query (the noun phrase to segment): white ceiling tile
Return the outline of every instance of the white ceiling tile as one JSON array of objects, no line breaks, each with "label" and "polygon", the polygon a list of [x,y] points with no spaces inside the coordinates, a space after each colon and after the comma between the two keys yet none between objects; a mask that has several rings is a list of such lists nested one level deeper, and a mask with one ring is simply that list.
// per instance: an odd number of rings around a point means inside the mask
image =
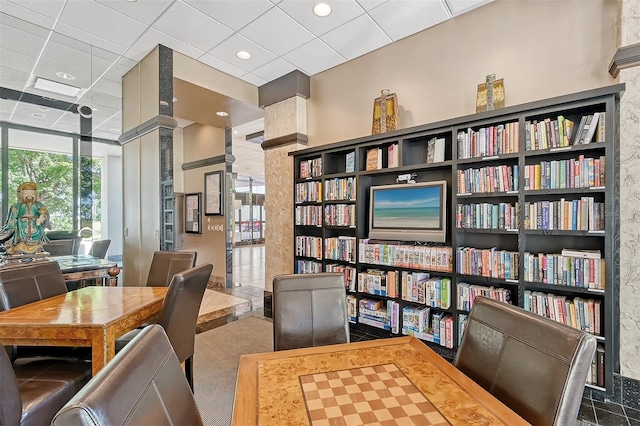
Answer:
[{"label": "white ceiling tile", "polygon": [[131,49],[128,49],[123,55],[127,58],[132,60],[136,62],[136,63],[140,61],[144,58],[145,54],[139,52]]},{"label": "white ceiling tile", "polygon": [[8,68],[27,73],[31,72],[36,61],[36,58],[19,52],[7,49],[2,47],[0,50],[0,58],[2,58],[2,66]]},{"label": "white ceiling tile", "polygon": [[159,44],[163,45],[190,57],[199,57],[205,52],[197,48],[150,27],[136,42],[131,48],[135,51],[142,53],[145,56]]},{"label": "white ceiling tile", "polygon": [[[222,60],[246,71],[251,71],[267,63],[276,58],[277,56],[239,34],[235,34],[209,51],[208,53]],[[247,60],[239,59],[236,55],[237,52],[243,50],[251,53],[252,57]]]},{"label": "white ceiling tile", "polygon": [[[46,39],[51,31],[47,28],[38,25],[29,20],[22,19],[3,12],[0,12],[0,32],[6,27],[14,28],[30,35]],[[4,6],[6,4],[0,1],[0,5]]]},{"label": "white ceiling tile", "polygon": [[[80,88],[89,88],[91,84],[90,63],[82,63],[80,60],[78,63],[68,62],[68,64],[62,65],[51,62],[47,60],[40,60],[34,71],[35,76],[67,85]],[[55,74],[59,72],[65,72],[75,76],[75,79],[69,80],[61,78]],[[90,57],[85,58],[90,62]]]},{"label": "white ceiling tile", "polygon": [[448,4],[454,16],[462,14],[467,12],[473,9],[486,4],[494,0],[443,0]]},{"label": "white ceiling tile", "polygon": [[122,89],[122,85],[120,82],[116,82],[105,78],[102,78],[94,83],[91,90],[97,92],[108,94],[121,93]]},{"label": "white ceiling tile", "polygon": [[313,34],[311,33],[278,8],[273,8],[245,27],[239,33],[277,55],[280,56],[313,39]]},{"label": "white ceiling tile", "polygon": [[246,73],[246,71],[242,69],[228,63],[210,54],[206,53],[197,60],[208,65],[218,70],[236,77],[240,77]]},{"label": "white ceiling tile", "polygon": [[42,34],[35,34],[31,32],[3,24],[0,27],[0,46],[6,49],[11,50],[32,56],[37,58],[46,42],[46,38],[48,34],[42,37]]},{"label": "white ceiling tile", "polygon": [[345,58],[332,49],[319,39],[316,39],[308,43],[283,56],[282,57],[307,74],[312,75],[345,62]]},{"label": "white ceiling tile", "polygon": [[253,70],[251,74],[269,82],[290,72],[295,70],[296,67],[282,58],[278,58],[266,64],[254,70]]},{"label": "white ceiling tile", "polygon": [[111,0],[94,0],[103,5],[139,21],[145,24],[150,25],[161,15],[174,0],[141,0],[133,1]]},{"label": "white ceiling tile", "polygon": [[344,0],[328,2],[332,9],[331,14],[325,17],[319,17],[313,13],[313,7],[319,2],[316,0],[284,0],[277,6],[311,32],[318,36],[324,34],[333,29],[365,13],[364,9],[354,0]]},{"label": "white ceiling tile", "polygon": [[125,57],[120,57],[109,69],[103,78],[116,82],[121,85],[122,77],[136,65],[138,61],[131,60]]},{"label": "white ceiling tile", "polygon": [[274,6],[269,0],[218,0],[214,1],[208,0],[183,0],[191,5],[221,23],[236,31],[243,27]]},{"label": "white ceiling tile", "polygon": [[0,66],[0,81],[3,87],[7,87],[16,90],[23,90],[27,83],[30,77],[30,72],[25,72],[17,70],[3,66]]},{"label": "white ceiling tile", "polygon": [[[2,0],[0,3],[1,9],[4,14],[11,15],[17,18],[22,19],[49,30],[53,28],[57,16],[65,0],[51,0],[29,1],[14,1]],[[4,18],[2,18],[3,23],[4,25]]]},{"label": "white ceiling tile", "polygon": [[121,97],[119,94],[115,94],[111,95],[95,91],[91,91],[86,93],[91,94],[89,95],[92,103],[102,105],[116,109],[120,110],[122,106]]},{"label": "white ceiling tile", "polygon": [[241,79],[255,86],[260,86],[267,83],[270,80],[266,80],[255,75],[251,73],[247,73],[242,76]]},{"label": "white ceiling tile", "polygon": [[356,0],[364,10],[368,11],[385,3],[390,0]]},{"label": "white ceiling tile", "polygon": [[326,43],[343,56],[350,60],[379,48],[393,42],[368,15],[363,15],[351,21],[320,37]]},{"label": "white ceiling tile", "polygon": [[56,27],[56,32],[58,32],[69,37],[83,40],[90,44],[119,55],[123,54],[126,50],[125,46],[112,42],[108,39],[102,38],[93,34],[86,32],[75,27],[60,22]]},{"label": "white ceiling tile", "polygon": [[[147,29],[145,25],[125,15],[94,1],[68,1],[65,6],[59,21],[93,36],[107,40],[111,43],[128,47]],[[95,43],[91,40],[85,40],[88,42],[111,51],[113,50]],[[60,31],[68,35],[66,32]]]},{"label": "white ceiling tile", "polygon": [[439,1],[392,0],[368,12],[376,22],[394,41],[398,40],[435,25],[448,19],[448,14],[443,4]]},{"label": "white ceiling tile", "polygon": [[221,24],[209,16],[182,2],[176,2],[153,24],[153,28],[179,40],[196,48],[203,51],[207,51],[221,42],[234,33],[231,29]]}]

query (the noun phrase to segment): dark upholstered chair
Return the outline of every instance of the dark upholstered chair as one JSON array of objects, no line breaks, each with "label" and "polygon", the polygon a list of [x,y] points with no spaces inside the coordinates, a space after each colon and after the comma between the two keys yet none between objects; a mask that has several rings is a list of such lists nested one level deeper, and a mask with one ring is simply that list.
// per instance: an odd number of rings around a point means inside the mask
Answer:
[{"label": "dark upholstered chair", "polygon": [[140,333],[121,351],[81,390],[59,411],[53,420],[52,425],[89,425],[93,426],[114,425],[203,425],[202,419],[173,348],[161,326],[151,325]]},{"label": "dark upholstered chair", "polygon": [[153,256],[147,280],[147,286],[158,287],[167,287],[175,274],[194,267],[196,262],[197,253],[194,251],[156,251]]},{"label": "dark upholstered chair", "polygon": [[454,362],[455,366],[529,422],[536,425],[575,425],[586,380],[596,348],[596,339],[589,334],[508,304],[483,297],[477,297],[469,317],[467,327]]},{"label": "dark upholstered chair", "polygon": [[43,244],[43,249],[47,252],[52,256],[57,256],[70,255],[77,254],[81,239],[68,239],[52,240],[47,243]]},{"label": "dark upholstered chair", "polygon": [[93,241],[88,253],[88,255],[93,256],[97,258],[104,259],[105,257],[111,241],[110,239],[104,239],[102,240],[97,240]]},{"label": "dark upholstered chair", "polygon": [[349,342],[349,329],[346,302],[346,293],[342,273],[317,273],[311,274],[281,275],[274,277],[272,301],[274,340],[274,351]]},{"label": "dark upholstered chair", "polygon": [[[158,324],[164,328],[180,362],[185,362],[185,373],[189,384],[193,390],[193,357],[197,320],[202,299],[213,268],[212,264],[203,264],[174,275],[163,303]],[[116,340],[116,351],[122,350],[136,335],[140,333],[142,329],[135,329]]]},{"label": "dark upholstered chair", "polygon": [[58,360],[34,361],[20,365],[14,367],[4,350],[0,350],[0,424],[9,426],[20,425],[25,426],[32,425],[37,426],[50,424],[55,414],[91,377],[91,364],[87,362]]}]

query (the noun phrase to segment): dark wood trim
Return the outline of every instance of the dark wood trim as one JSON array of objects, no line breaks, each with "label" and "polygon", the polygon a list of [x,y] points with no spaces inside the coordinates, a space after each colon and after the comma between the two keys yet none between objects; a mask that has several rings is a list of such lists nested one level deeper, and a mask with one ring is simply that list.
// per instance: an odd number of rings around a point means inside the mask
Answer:
[{"label": "dark wood trim", "polygon": [[618,48],[611,61],[609,67],[609,72],[615,79],[618,75],[620,70],[633,67],[640,65],[640,43],[634,44]]},{"label": "dark wood trim", "polygon": [[226,162],[232,163],[236,158],[232,155],[229,154],[219,155],[220,156],[211,157],[183,164],[181,169],[184,171],[214,165],[228,163]]},{"label": "dark wood trim", "polygon": [[308,140],[307,135],[300,133],[295,133],[286,135],[264,141],[261,145],[264,150],[282,146],[290,144],[295,143],[307,144]]},{"label": "dark wood trim", "polygon": [[177,121],[173,117],[162,115],[158,115],[124,133],[118,138],[118,142],[122,145],[140,137],[145,134],[149,133],[160,128],[164,128],[173,129],[177,127]]}]

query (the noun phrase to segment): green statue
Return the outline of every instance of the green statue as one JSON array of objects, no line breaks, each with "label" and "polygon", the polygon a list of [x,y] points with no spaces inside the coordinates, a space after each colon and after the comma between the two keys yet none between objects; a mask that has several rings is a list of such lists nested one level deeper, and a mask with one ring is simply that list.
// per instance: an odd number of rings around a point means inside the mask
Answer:
[{"label": "green statue", "polygon": [[4,225],[0,232],[0,241],[6,240],[4,243],[7,254],[11,255],[16,254],[31,254],[43,252],[43,244],[49,241],[44,230],[49,225],[49,212],[42,202],[37,201],[37,185],[33,182],[26,182],[18,187],[18,201],[10,207],[8,216]]}]

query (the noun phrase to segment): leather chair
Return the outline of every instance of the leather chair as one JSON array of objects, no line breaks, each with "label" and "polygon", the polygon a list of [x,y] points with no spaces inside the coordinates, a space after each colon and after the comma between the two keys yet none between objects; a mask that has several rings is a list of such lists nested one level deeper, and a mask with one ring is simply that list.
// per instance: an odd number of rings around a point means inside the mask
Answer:
[{"label": "leather chair", "polygon": [[58,256],[78,254],[80,239],[61,239],[59,240],[52,240],[47,243],[43,244],[43,249],[47,252],[52,256]]},{"label": "leather chair", "polygon": [[183,375],[180,364],[170,343],[161,326],[151,325],[140,333],[121,351],[81,390],[56,414],[51,424],[55,426],[62,425],[91,425],[95,426],[110,425],[202,425],[203,423],[193,396]]},{"label": "leather chair", "polygon": [[596,340],[592,335],[508,304],[483,297],[477,297],[468,319],[468,324],[454,361],[455,366],[529,422],[536,425],[568,425],[576,422],[586,380],[596,348]]},{"label": "leather chair", "polygon": [[272,308],[273,312],[274,351],[289,349],[318,346],[341,343],[349,343],[350,339],[346,301],[346,292],[342,273],[316,273],[308,274],[280,275],[273,278]]},{"label": "leather chair", "polygon": [[[213,268],[212,264],[203,264],[174,275],[164,300],[158,322],[164,329],[173,347],[180,362],[185,362],[185,375],[193,391],[193,357],[197,320],[202,299]],[[116,351],[122,350],[142,329],[135,329],[117,339],[116,344]]]},{"label": "leather chair", "polygon": [[167,287],[176,273],[195,267],[197,252],[193,251],[156,251],[153,256],[147,280],[147,286],[158,287]]},{"label": "leather chair", "polygon": [[87,383],[91,376],[91,364],[87,362],[63,360],[32,361],[23,365],[13,366],[5,351],[0,350],[0,424],[9,426],[18,425],[32,425],[37,426],[50,424],[57,411],[83,386]]},{"label": "leather chair", "polygon": [[98,258],[103,259],[105,258],[107,251],[110,245],[111,239],[104,239],[102,240],[97,240],[93,241],[88,253],[88,255]]}]

